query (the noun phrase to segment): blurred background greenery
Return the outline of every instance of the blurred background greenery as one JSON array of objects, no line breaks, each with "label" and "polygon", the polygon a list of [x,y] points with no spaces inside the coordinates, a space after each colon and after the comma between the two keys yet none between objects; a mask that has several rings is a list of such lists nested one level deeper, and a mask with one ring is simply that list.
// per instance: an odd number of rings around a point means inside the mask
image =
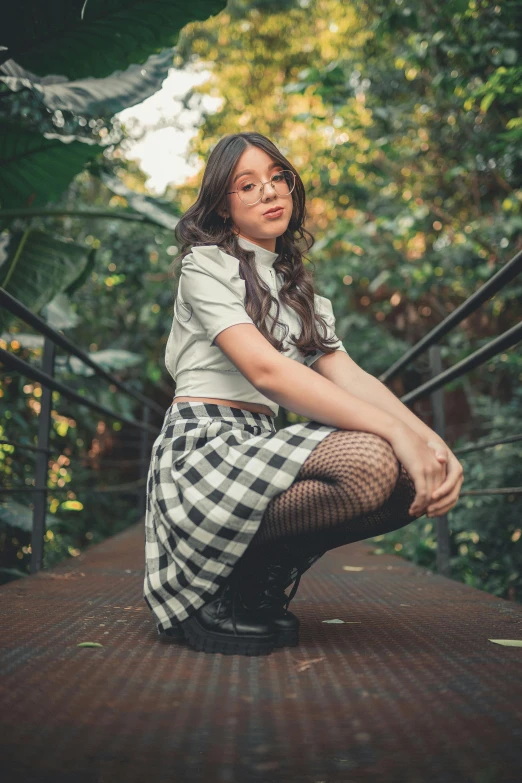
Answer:
[{"label": "blurred background greenery", "polygon": [[[317,238],[310,257],[318,291],[332,299],[340,337],[352,358],[376,377],[466,299],[521,249],[522,243],[522,32],[520,2],[448,1],[340,2],[333,0],[235,0],[186,4],[186,15],[151,0],[142,18],[126,0],[115,2],[108,17],[101,2],[88,3],[81,26],[67,3],[54,0],[39,4],[46,35],[14,18],[0,43],[9,46],[0,68],[0,285],[131,386],[167,407],[176,389],[163,364],[175,292],[170,266],[177,251],[173,231],[178,218],[195,201],[205,160],[221,135],[251,129],[270,136],[300,172],[309,198],[307,227]],[[135,493],[95,493],[93,488],[136,482],[139,453],[136,431],[115,421],[104,421],[54,391],[44,567],[49,567],[139,520]],[[466,583],[511,600],[522,601],[522,507],[520,494],[464,496],[450,512],[452,576]],[[445,387],[446,439],[452,449],[472,441],[522,432],[520,347],[516,346]],[[180,181],[168,156],[161,163],[172,179],[159,195],[147,186],[147,174],[132,155],[132,141],[155,130],[153,126],[136,130],[117,115],[159,93],[169,71],[204,73],[204,78],[184,92],[181,104],[198,116],[186,153],[195,170]],[[522,283],[514,280],[443,340],[443,367],[451,366],[521,320]],[[29,573],[31,496],[18,493],[0,498],[0,583]],[[42,386],[4,369],[0,381],[0,438],[35,443]],[[466,489],[521,486],[522,444],[516,442],[462,456]],[[140,417],[135,402],[95,377],[83,363],[58,352],[57,376],[76,390],[125,415]],[[398,531],[372,540],[375,553],[390,551],[429,567],[435,567],[436,540],[433,521],[424,517]],[[5,311],[0,317],[0,346],[34,365],[41,360],[42,338]],[[0,479],[6,488],[33,484],[34,460],[27,453],[0,442]],[[389,385],[399,397],[427,378],[417,363],[392,380]],[[430,404],[425,398],[411,408],[432,427]],[[175,126],[178,120],[172,105],[155,127]],[[282,409],[277,427],[301,419]],[[66,22],[54,28],[57,8]],[[22,1],[20,15],[35,3]],[[133,219],[117,219],[116,209]]]}]

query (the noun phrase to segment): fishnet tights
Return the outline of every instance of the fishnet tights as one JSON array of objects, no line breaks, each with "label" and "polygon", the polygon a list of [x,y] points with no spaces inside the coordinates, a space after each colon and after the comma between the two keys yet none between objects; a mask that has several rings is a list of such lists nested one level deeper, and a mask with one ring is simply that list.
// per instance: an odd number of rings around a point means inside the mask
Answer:
[{"label": "fishnet tights", "polygon": [[283,541],[304,552],[318,553],[400,528],[417,518],[409,514],[408,510],[415,496],[414,482],[385,439],[375,434],[361,431],[335,430],[327,435],[313,450],[303,464],[292,485],[271,500],[266,509],[256,535],[251,541],[246,554],[259,554],[259,547],[268,550],[275,541]]}]

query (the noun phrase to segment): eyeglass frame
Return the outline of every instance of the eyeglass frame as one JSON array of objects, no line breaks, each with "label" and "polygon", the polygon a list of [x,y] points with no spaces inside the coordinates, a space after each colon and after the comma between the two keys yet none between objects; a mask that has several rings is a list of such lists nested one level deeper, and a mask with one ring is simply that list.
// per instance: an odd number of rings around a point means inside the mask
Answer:
[{"label": "eyeglass frame", "polygon": [[[284,197],[286,196],[290,196],[295,188],[296,181],[296,177],[295,173],[287,169],[282,170],[274,173],[268,181],[260,183],[261,187],[261,195],[257,201],[251,204],[247,204],[240,198],[238,190],[226,192],[226,195],[237,193],[240,200],[247,206],[253,206],[260,202],[264,195],[264,187],[268,184],[272,184],[273,189],[276,194]],[[294,179],[294,183],[292,188],[288,194],[279,194],[275,189],[275,187],[272,182],[273,177],[284,172],[287,171],[293,175]]]}]

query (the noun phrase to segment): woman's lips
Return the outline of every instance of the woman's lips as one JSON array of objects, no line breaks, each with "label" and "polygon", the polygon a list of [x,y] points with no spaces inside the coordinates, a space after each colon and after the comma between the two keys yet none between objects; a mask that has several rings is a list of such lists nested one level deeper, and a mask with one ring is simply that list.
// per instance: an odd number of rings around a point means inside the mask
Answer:
[{"label": "woman's lips", "polygon": [[279,217],[283,214],[284,210],[284,208],[282,207],[275,210],[264,214],[265,217],[271,219],[275,219]]}]

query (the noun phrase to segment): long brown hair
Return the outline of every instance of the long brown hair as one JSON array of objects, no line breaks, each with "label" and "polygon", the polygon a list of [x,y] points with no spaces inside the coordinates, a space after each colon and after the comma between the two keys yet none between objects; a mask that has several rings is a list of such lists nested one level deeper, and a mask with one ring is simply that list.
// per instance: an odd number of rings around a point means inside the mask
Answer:
[{"label": "long brown hair", "polygon": [[[293,207],[291,219],[285,232],[275,240],[278,255],[272,268],[284,277],[279,296],[282,302],[294,310],[301,319],[302,327],[300,336],[291,335],[293,343],[305,357],[317,350],[330,353],[335,340],[322,337],[317,327],[319,322],[327,335],[326,325],[322,317],[314,311],[314,276],[303,264],[304,254],[315,244],[314,236],[302,226],[306,218],[305,191],[303,183],[297,171],[268,138],[257,132],[241,132],[222,137],[213,149],[208,159],[197,200],[182,216],[174,230],[177,242],[181,247],[180,254],[174,259],[173,267],[195,246],[214,244],[239,260],[239,275],[245,282],[246,297],[245,309],[265,338],[281,353],[288,351],[283,346],[283,340],[288,334],[288,326],[278,321],[280,310],[279,303],[257,271],[254,252],[241,247],[229,222],[225,223],[217,210],[226,208],[226,194],[229,177],[244,150],[250,146],[258,146],[286,169],[293,171],[297,177],[292,195]],[[276,302],[276,316],[270,330],[266,324],[272,301]],[[278,325],[284,329],[284,338],[278,339],[271,333]],[[304,253],[299,246],[299,242],[304,244]]]}]

